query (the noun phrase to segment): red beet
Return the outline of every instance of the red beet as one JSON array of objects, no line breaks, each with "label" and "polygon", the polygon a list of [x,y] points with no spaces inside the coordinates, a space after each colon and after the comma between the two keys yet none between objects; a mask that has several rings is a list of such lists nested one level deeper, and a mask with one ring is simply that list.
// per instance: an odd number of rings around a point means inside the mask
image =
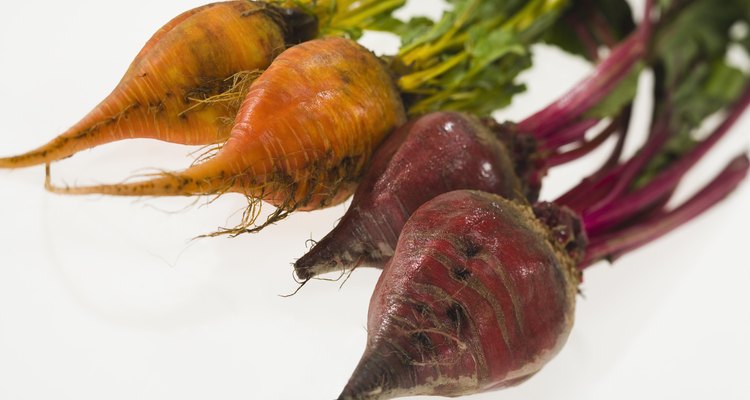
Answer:
[{"label": "red beet", "polygon": [[394,255],[379,279],[370,303],[367,346],[363,356],[339,400],[381,400],[413,395],[457,396],[499,389],[519,384],[533,375],[555,356],[567,339],[572,326],[576,295],[582,269],[601,259],[617,257],[657,238],[705,211],[732,192],[748,173],[750,162],[745,154],[734,159],[718,177],[692,198],[673,210],[656,213],[651,212],[620,225],[620,229],[592,237],[590,249],[585,238],[586,225],[569,210],[550,203],[541,203],[533,207],[488,193],[464,190],[443,194],[426,203],[415,212],[404,227]]},{"label": "red beet", "polygon": [[[549,220],[561,225],[552,230],[537,219],[529,206],[494,195],[475,191],[457,191],[441,195],[423,205],[404,227],[395,255],[380,278],[370,305],[367,350],[340,399],[383,399],[411,395],[456,396],[501,388],[520,383],[534,374],[557,353],[566,340],[572,326],[576,294],[580,273],[576,266],[578,254],[575,249],[583,244],[575,218],[558,209]],[[567,228],[565,238],[556,234],[564,224]]]},{"label": "red beet", "polygon": [[[736,157],[708,185],[678,206],[671,206],[671,197],[684,176],[736,122],[750,103],[750,86],[747,74],[724,64],[727,45],[702,48],[702,38],[685,37],[668,28],[653,47],[668,48],[662,58],[654,58],[653,125],[644,146],[627,160],[620,161],[622,140],[602,169],[594,173],[554,203],[541,203],[531,207],[526,202],[509,200],[493,194],[464,190],[442,194],[420,206],[405,224],[392,257],[381,276],[370,304],[367,349],[339,400],[381,400],[410,395],[461,396],[515,385],[532,376],[559,351],[570,333],[581,271],[601,260],[612,260],[652,241],[697,216],[730,194],[748,174],[750,162],[746,154]],[[694,18],[675,19],[668,11],[683,12],[696,18],[715,6],[707,0],[687,9],[681,3],[669,10],[660,10],[685,31],[695,28]],[[722,18],[708,18],[698,29],[722,38],[739,13],[723,10]],[[565,101],[532,119],[542,132],[555,132],[558,124],[547,121],[546,113],[569,121],[566,105],[572,102]],[[712,73],[680,69],[672,56],[692,53],[695,64],[712,65]],[[696,141],[692,135],[712,114],[724,119],[704,140]],[[577,135],[567,129],[554,140],[561,143]],[[587,126],[586,120],[568,127]]]},{"label": "red beet", "polygon": [[416,119],[392,134],[374,155],[373,162],[356,192],[350,208],[334,230],[312,248],[310,252],[295,263],[296,274],[303,280],[319,274],[360,264],[381,268],[392,255],[401,229],[411,214],[422,204],[439,194],[460,189],[475,189],[498,194],[510,199],[535,198],[539,190],[517,178],[514,162],[500,137],[511,137],[501,125],[493,132],[475,117],[460,113],[438,112]]},{"label": "red beet", "polygon": [[[657,171],[646,185],[633,187],[643,156],[657,151],[663,144],[661,129],[652,133],[640,152],[624,163],[585,180],[588,184],[574,189],[562,199],[587,197],[586,202],[569,201],[570,208],[546,202],[530,207],[525,203],[482,192],[463,190],[443,194],[423,204],[405,224],[394,254],[380,278],[370,303],[367,349],[339,400],[379,400],[410,395],[457,396],[502,388],[520,383],[534,374],[560,350],[571,329],[577,289],[582,270],[600,260],[611,260],[652,241],[704,212],[732,192],[747,175],[750,165],[747,155],[738,156],[711,182],[691,198],[675,208],[667,209],[668,200],[684,174],[704,156],[750,104],[750,85],[720,125],[706,138]],[[619,183],[624,178],[626,190],[620,193],[609,190],[590,190],[609,182]]]}]

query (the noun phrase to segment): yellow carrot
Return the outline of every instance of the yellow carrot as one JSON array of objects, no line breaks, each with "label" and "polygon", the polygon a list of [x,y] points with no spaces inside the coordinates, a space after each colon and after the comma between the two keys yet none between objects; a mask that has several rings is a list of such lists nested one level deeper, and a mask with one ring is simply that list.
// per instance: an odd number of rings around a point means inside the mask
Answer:
[{"label": "yellow carrot", "polygon": [[255,71],[265,69],[285,48],[285,28],[284,19],[279,10],[261,3],[245,1],[228,1],[202,6],[179,15],[155,33],[136,57],[113,92],[78,123],[42,147],[24,154],[0,159],[0,168],[17,168],[46,163],[68,157],[79,151],[118,140],[133,138],[151,138],[175,143],[199,145],[216,143],[225,140],[231,128],[225,121],[234,117],[236,110],[223,104],[205,104],[200,101],[227,91],[234,83],[233,76],[243,71]]},{"label": "yellow carrot", "polygon": [[[279,212],[315,209],[341,202],[351,194],[373,151],[391,130],[405,122],[405,112],[400,95],[386,65],[369,51],[349,39],[329,38],[310,41],[291,48],[280,55],[265,72],[254,81],[238,114],[228,140],[218,152],[206,160],[182,172],[163,174],[149,180],[123,184],[68,188],[46,185],[50,191],[67,194],[103,194],[129,196],[162,196],[219,194],[230,191],[242,193],[253,199],[262,199],[279,207]],[[236,233],[246,228],[252,220],[242,225]]]}]

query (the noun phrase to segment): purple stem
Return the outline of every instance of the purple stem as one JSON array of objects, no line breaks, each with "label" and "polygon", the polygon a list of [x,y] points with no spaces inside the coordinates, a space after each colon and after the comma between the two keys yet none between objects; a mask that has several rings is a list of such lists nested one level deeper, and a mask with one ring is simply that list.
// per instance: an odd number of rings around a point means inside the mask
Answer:
[{"label": "purple stem", "polygon": [[609,158],[600,168],[595,174],[595,176],[603,175],[609,170],[617,165],[622,155],[629,130],[632,107],[632,105],[627,107],[620,115],[620,134],[617,142]]},{"label": "purple stem", "polygon": [[580,183],[554,201],[557,204],[565,206],[581,214],[586,208],[587,202],[595,202],[605,195],[597,196],[592,195],[595,189],[601,189],[602,187],[611,186],[619,173],[623,169],[623,165],[617,165],[623,149],[626,137],[629,131],[626,123],[611,156],[606,163],[596,172],[588,177],[584,178]]},{"label": "purple stem", "polygon": [[[596,12],[593,17],[594,34],[606,45],[612,47],[617,41],[613,34],[608,22],[601,14],[601,13]],[[650,4],[652,5],[647,5],[648,9],[649,9],[654,5]]]},{"label": "purple stem", "polygon": [[580,83],[573,89],[555,102],[529,117],[518,124],[520,131],[529,133],[538,138],[545,138],[571,124],[583,114],[604,99],[628,75],[634,65],[645,56],[650,32],[650,24],[644,23],[639,29],[634,32],[618,46],[614,48],[609,56],[597,66],[593,74]]},{"label": "purple stem", "polygon": [[[582,197],[588,197],[589,191],[595,184],[600,183],[604,178],[613,174],[617,174],[621,168],[617,166],[622,155],[627,137],[629,133],[629,129],[631,110],[630,106],[624,110],[620,116],[620,134],[617,142],[607,161],[593,174],[589,177],[583,179],[581,183],[570,190],[556,201],[560,204],[572,204]],[[586,208],[576,208],[583,211]]]},{"label": "purple stem", "polygon": [[623,150],[625,150],[625,140],[628,136],[628,132],[630,132],[630,106],[624,112],[620,125],[620,134],[614,147],[606,162],[594,173],[595,177],[604,175],[618,164],[622,155]]},{"label": "purple stem", "polygon": [[615,120],[600,133],[590,141],[586,141],[576,148],[562,153],[558,152],[547,157],[546,162],[547,167],[550,168],[576,160],[588,154],[594,150],[611,136],[615,132],[617,131],[617,126]]},{"label": "purple stem", "polygon": [[644,20],[638,28],[617,46],[613,50],[605,60],[597,65],[594,73],[561,98],[518,124],[520,130],[531,134],[537,138],[544,138],[549,136],[569,125],[611,93],[622,80],[626,78],[635,64],[646,56],[648,49],[648,44],[654,30],[653,13],[655,8],[653,0],[646,0]]},{"label": "purple stem", "polygon": [[750,104],[750,88],[748,88],[718,128],[708,137],[697,145],[646,185],[638,190],[620,197],[603,208],[585,213],[583,217],[589,233],[594,234],[611,228],[620,224],[649,206],[674,189],[682,178],[731,128]]},{"label": "purple stem", "polygon": [[544,141],[542,145],[544,150],[552,151],[557,150],[566,145],[584,139],[587,132],[601,121],[598,119],[587,119],[582,121],[573,123],[572,124],[561,129]]},{"label": "purple stem", "polygon": [[586,53],[586,57],[592,60],[598,60],[599,56],[599,46],[589,31],[585,24],[581,23],[580,18],[569,16],[565,19],[572,27],[576,35],[583,45]]},{"label": "purple stem", "polygon": [[[576,192],[567,194],[554,202],[566,206],[577,213],[582,214],[585,210],[605,196],[617,182],[619,176],[624,169],[624,164],[616,167],[608,173],[600,177],[593,177],[587,178],[576,188]],[[569,196],[569,198],[562,199]]]},{"label": "purple stem", "polygon": [[639,153],[625,163],[614,185],[607,195],[597,201],[586,208],[584,214],[588,214],[597,210],[605,208],[622,196],[631,186],[645,166],[659,153],[667,142],[670,136],[670,131],[668,125],[669,117],[668,115],[658,121],[655,127],[655,132],[649,138],[644,146]]},{"label": "purple stem", "polygon": [[[622,231],[631,227],[637,225],[650,221],[654,221],[664,217],[667,213],[665,208],[675,191],[667,193],[647,210],[635,217],[627,223],[616,228]],[[621,253],[613,254],[606,258],[612,262],[613,262],[626,253],[621,251]],[[604,234],[603,232],[598,235]]]},{"label": "purple stem", "polygon": [[599,235],[591,236],[584,260],[580,265],[580,269],[585,269],[597,261],[611,257],[618,257],[650,242],[662,236],[698,216],[729,195],[747,175],[750,168],[750,161],[745,153],[737,157],[709,184],[687,201],[677,208],[631,227],[620,231]]},{"label": "purple stem", "polygon": [[662,148],[670,135],[666,125],[669,119],[665,117],[658,121],[655,129],[656,133],[651,135],[640,152],[628,161],[609,170],[602,170],[586,180],[556,200],[558,204],[564,205],[583,215],[606,206],[615,200],[630,187],[642,169]]}]

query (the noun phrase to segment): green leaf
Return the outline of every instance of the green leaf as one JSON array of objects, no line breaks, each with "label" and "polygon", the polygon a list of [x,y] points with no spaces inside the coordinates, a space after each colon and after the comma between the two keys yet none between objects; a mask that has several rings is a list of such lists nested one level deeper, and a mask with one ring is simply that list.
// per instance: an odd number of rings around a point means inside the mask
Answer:
[{"label": "green leaf", "polygon": [[723,58],[730,42],[729,29],[743,14],[741,3],[747,4],[747,0],[724,0],[720,7],[712,0],[694,0],[682,9],[677,17],[671,22],[667,28],[660,31],[656,40],[654,52],[659,55],[659,60],[665,70],[667,86],[673,86],[685,76],[690,74],[694,64],[694,60],[711,60]]},{"label": "green leaf", "polygon": [[[619,42],[634,30],[635,25],[630,7],[626,0],[574,0],[565,13],[545,35],[545,42],[559,47],[567,52],[581,56],[587,59],[591,59],[597,55],[591,53],[588,42],[597,47],[607,45],[610,40]],[[583,32],[588,38],[582,38],[578,32]]]},{"label": "green leaf", "polygon": [[633,102],[635,98],[638,88],[638,83],[640,75],[643,69],[643,63],[634,67],[626,78],[602,101],[586,112],[586,118],[592,118],[601,119],[614,117],[619,114],[624,107]]},{"label": "green leaf", "polygon": [[728,64],[726,60],[729,47],[733,42],[730,32],[731,27],[737,23],[747,24],[750,19],[750,0],[724,0],[719,7],[713,0],[694,0],[688,3],[672,0],[669,4],[683,7],[678,15],[657,35],[653,62],[656,66],[657,117],[668,116],[671,137],[664,150],[646,167],[635,185],[644,185],[678,157],[691,149],[695,143],[694,135],[709,117],[732,106],[747,88],[750,80],[744,72]]},{"label": "green leaf", "polygon": [[449,0],[449,4],[453,6],[437,23],[431,24],[421,21],[410,22],[415,29],[398,31],[404,45],[392,63],[393,69],[401,75],[400,88],[413,102],[410,106],[410,113],[414,114],[443,109],[468,111],[486,115],[498,107],[507,105],[511,97],[524,87],[513,82],[518,75],[531,64],[529,47],[540,40],[544,32],[552,26],[570,0]]},{"label": "green leaf", "polygon": [[467,43],[467,50],[471,57],[471,65],[467,73],[468,76],[474,76],[501,58],[511,53],[521,56],[528,54],[528,50],[523,44],[518,41],[516,36],[511,33],[501,30],[497,30],[489,32],[483,29],[469,31],[469,39]]}]

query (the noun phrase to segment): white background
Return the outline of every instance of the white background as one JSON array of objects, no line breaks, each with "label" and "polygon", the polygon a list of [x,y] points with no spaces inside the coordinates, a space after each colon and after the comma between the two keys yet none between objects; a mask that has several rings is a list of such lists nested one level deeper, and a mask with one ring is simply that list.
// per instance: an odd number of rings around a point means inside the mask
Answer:
[{"label": "white background", "polygon": [[[341,282],[313,281],[293,298],[278,297],[295,290],[290,263],[304,253],[306,239],[323,237],[345,210],[344,205],[318,212],[298,214],[256,235],[189,241],[193,237],[236,221],[244,200],[229,195],[210,205],[185,199],[135,199],[54,196],[43,191],[43,167],[0,172],[0,399],[335,399],[358,360],[365,344],[367,303],[379,272],[359,269],[340,289]],[[750,352],[750,264],[748,260],[750,185],[747,181],[733,197],[686,227],[610,266],[598,265],[586,273],[573,332],[563,352],[538,375],[518,388],[475,396],[470,399],[750,399],[747,375]],[[66,1],[4,3],[0,37],[0,154],[9,155],[38,146],[74,123],[108,93],[142,45],[164,22],[201,1]],[[118,181],[144,167],[181,168],[191,163],[189,148],[140,140],[104,146],[54,165],[56,182]],[[531,90],[501,115],[520,119],[571,87],[589,70],[585,63],[539,48],[534,72],[523,76]],[[691,184],[679,192],[681,199],[717,172],[730,157],[750,147],[750,120],[746,116],[709,159],[690,175]],[[596,161],[590,159],[553,172],[546,183],[545,198],[550,198],[575,182]],[[412,1],[411,11],[438,15],[438,1]],[[394,43],[370,36],[365,43],[382,50],[393,49]]]}]

